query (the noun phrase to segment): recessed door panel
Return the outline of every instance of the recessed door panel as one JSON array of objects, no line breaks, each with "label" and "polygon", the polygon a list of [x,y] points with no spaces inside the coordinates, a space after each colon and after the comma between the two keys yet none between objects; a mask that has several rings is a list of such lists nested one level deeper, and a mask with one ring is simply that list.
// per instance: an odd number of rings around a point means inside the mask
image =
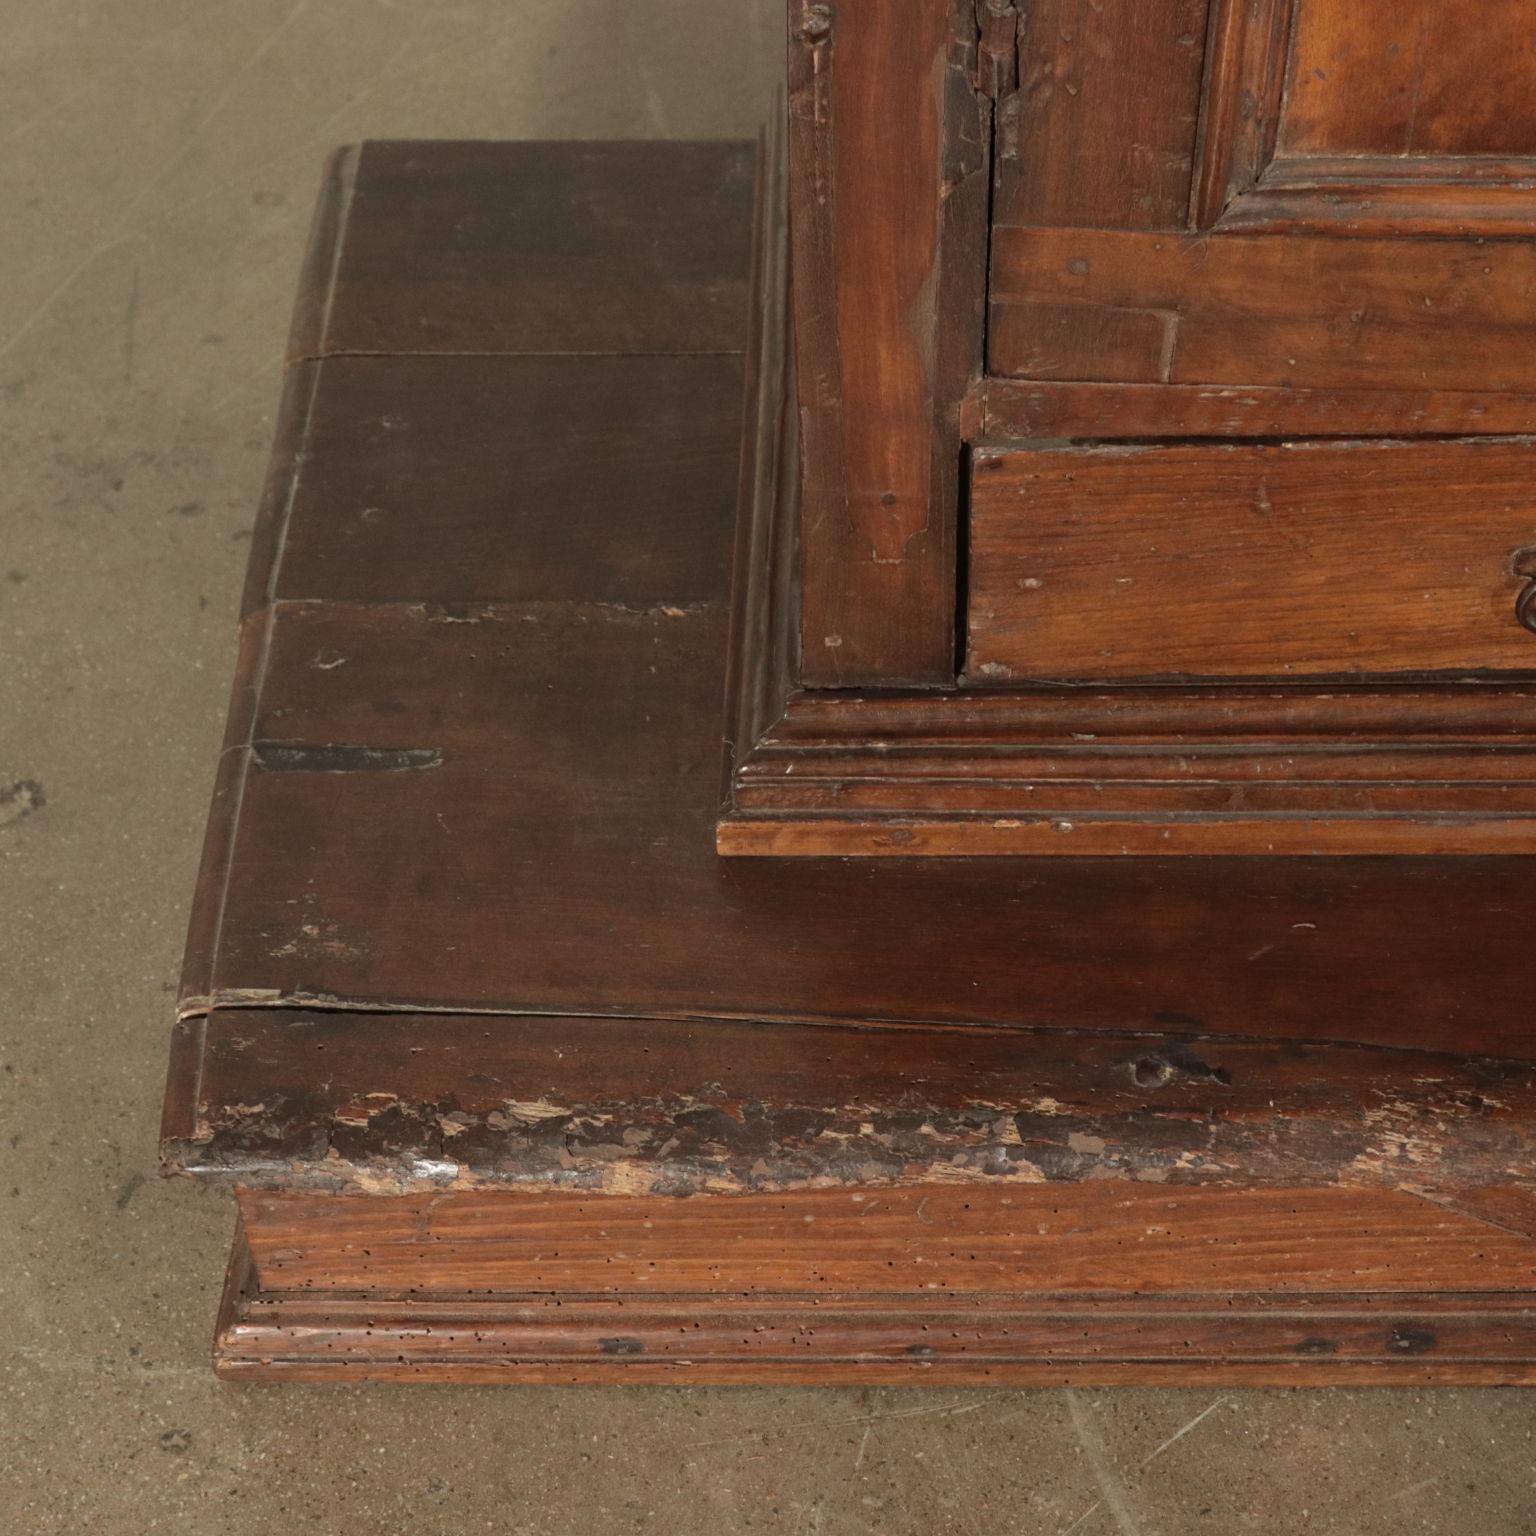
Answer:
[{"label": "recessed door panel", "polygon": [[1524,0],[1397,0],[1386,6],[1369,0],[1296,0],[1286,88],[1277,138],[1279,155],[1442,156],[1526,156],[1536,147],[1536,7]]}]

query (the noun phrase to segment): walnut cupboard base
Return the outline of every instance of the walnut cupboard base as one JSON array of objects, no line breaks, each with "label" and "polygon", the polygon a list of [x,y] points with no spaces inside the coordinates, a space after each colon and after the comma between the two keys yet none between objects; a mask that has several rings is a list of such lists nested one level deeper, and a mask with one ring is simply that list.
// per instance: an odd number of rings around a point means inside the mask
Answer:
[{"label": "walnut cupboard base", "polygon": [[[1536,1378],[1536,1057],[1529,1020],[1532,888],[1527,859],[744,859],[717,857],[727,662],[737,745],[771,703],[763,674],[739,669],[744,614],[775,611],[775,524],[748,523],[736,548],[738,607],[729,604],[737,480],[782,484],[792,450],[774,430],[774,389],[753,388],[743,429],[754,155],[745,145],[367,144],[334,162],[300,299],[274,459],[255,535],[233,700],[189,934],[160,1145],[166,1171],[233,1188],[240,1226],[214,1352],[229,1379],[532,1382],[1526,1384]],[[800,701],[795,730],[821,731],[814,701]],[[1065,701],[1052,729],[1080,729]]]}]

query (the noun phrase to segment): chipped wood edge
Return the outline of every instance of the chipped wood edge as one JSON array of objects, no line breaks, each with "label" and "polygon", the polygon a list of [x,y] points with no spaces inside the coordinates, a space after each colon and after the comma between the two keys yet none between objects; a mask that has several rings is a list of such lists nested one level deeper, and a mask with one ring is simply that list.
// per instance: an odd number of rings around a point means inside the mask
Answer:
[{"label": "chipped wood edge", "polygon": [[379,1194],[478,1189],[672,1195],[771,1193],[813,1188],[1014,1183],[1069,1185],[1097,1181],[1227,1188],[1351,1186],[1433,1193],[1443,1200],[1503,1200],[1504,1222],[1536,1209],[1536,1063],[1392,1047],[1168,1032],[540,1016],[276,1013],[237,1008],[199,1025],[197,1078],[184,1066],[163,1152],[171,1170],[259,1189]]}]

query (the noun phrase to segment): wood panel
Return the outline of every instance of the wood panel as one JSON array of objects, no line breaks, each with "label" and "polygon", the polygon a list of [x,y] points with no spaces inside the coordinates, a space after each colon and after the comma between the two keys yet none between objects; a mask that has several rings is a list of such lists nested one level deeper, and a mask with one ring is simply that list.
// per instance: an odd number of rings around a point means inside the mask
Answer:
[{"label": "wood panel", "polygon": [[1069,1188],[989,1185],[918,1190],[815,1190],[782,1194],[697,1197],[465,1194],[340,1199],[242,1190],[240,1202],[258,1285],[271,1290],[549,1292],[580,1295],[783,1294],[830,1297],[866,1292],[889,1296],[938,1291],[947,1297],[1114,1293],[1135,1294],[1529,1291],[1536,1282],[1536,1241],[1404,1193],[1303,1189],[1238,1192],[1111,1187],[1087,1182]]},{"label": "wood panel", "polygon": [[[1525,1037],[1524,976],[1531,905],[1520,861],[1339,864],[1336,868],[1258,861],[1147,867],[1083,862],[1045,877],[992,863],[722,864],[714,853],[724,616],[717,608],[632,611],[570,603],[478,610],[469,624],[411,605],[284,604],[274,627],[254,740],[288,748],[280,759],[255,754],[242,793],[212,975],[218,1005],[334,1003],[394,1008],[898,1019],[1135,1028],[1162,1012],[1199,1020],[1201,1031],[1429,1043],[1454,1019],[1462,1037],[1497,1055]],[[1243,718],[1219,699],[1206,702],[1212,718]],[[1047,821],[1047,848],[1075,846]],[[1067,734],[1094,726],[1058,719]]]},{"label": "wood panel", "polygon": [[1023,9],[1020,27],[1019,91],[999,104],[995,219],[1006,224],[1158,229],[1182,227],[1188,214],[1209,0],[1034,0]]},{"label": "wood panel", "polygon": [[1172,311],[1098,305],[1010,302],[992,306],[990,345],[1005,372],[1034,379],[1073,378],[1089,372],[1096,381],[1151,385],[1167,379],[1177,335],[1177,317]]},{"label": "wood panel", "polygon": [[754,180],[752,148],[744,144],[371,142],[349,155],[333,174],[335,189],[319,219],[335,231],[327,266],[307,279],[294,355],[445,353],[650,353],[740,351],[746,330],[749,222]]},{"label": "wood panel", "polygon": [[[376,561],[394,570],[395,590],[427,602],[468,601],[525,591],[526,548],[609,487],[592,469],[611,460],[592,446],[605,438],[617,452],[637,514],[629,547],[570,549],[567,569],[605,569],[609,598],[641,603],[717,587],[729,538],[719,521],[738,453],[739,353],[747,341],[748,218],[755,156],[746,144],[372,142],[336,152],[327,167],[299,287],[274,451],[254,530],[242,611],[251,614],[278,597],[366,595],[359,573]],[[450,571],[420,560],[420,531],[434,507],[458,505],[453,534],[437,546]],[[651,566],[655,526],[681,522],[665,572]],[[718,351],[721,358],[691,368],[668,359]],[[670,423],[666,464],[656,460],[657,428]],[[583,368],[571,354],[633,359]],[[544,596],[561,594],[551,568],[536,583]],[[555,457],[542,450],[563,438],[567,451]]]},{"label": "wood panel", "polygon": [[[1528,343],[1536,314],[1536,246],[1443,240],[1430,242],[1224,235],[1183,237],[1135,232],[998,228],[994,235],[992,296],[1008,345],[993,344],[990,367],[1003,375],[1042,370],[1047,377],[1084,380],[1126,376],[1126,333],[1080,326],[1075,350],[1060,343],[1048,359],[1020,343],[1027,334],[1001,314],[1009,304],[1086,306],[1090,309],[1165,315],[1170,336],[1145,334],[1138,375],[1171,383],[1293,386],[1339,389],[1529,390],[1536,386],[1536,354]],[[1099,338],[1116,337],[1112,354]]]},{"label": "wood panel", "polygon": [[1515,572],[1519,551],[1536,545],[1535,450],[1525,442],[1188,446],[981,452],[974,461],[967,674],[972,681],[1205,676],[1324,676],[1437,672],[1461,675],[1536,669],[1536,637],[1516,617],[1526,579]]},{"label": "wood panel", "polygon": [[949,683],[954,675],[955,536],[958,499],[959,401],[981,362],[987,211],[988,109],[976,90],[977,30],[972,0],[930,0],[898,7],[885,0],[839,0],[835,6],[793,3],[790,84],[795,326],[803,457],[801,675],[812,686]]},{"label": "wood panel", "polygon": [[[396,359],[410,385],[392,399],[361,358],[299,364],[263,528],[168,1087],[165,1154],[173,1167],[268,1186],[243,1197],[259,1268],[237,1252],[216,1350],[226,1373],[272,1379],[1049,1381],[1518,1381],[1531,1377],[1529,879],[1523,860],[1026,864],[999,860],[727,863],[714,857],[725,618],[719,565],[730,511],[682,437],[691,375],[700,416],[735,417],[716,357],[690,357],[652,406],[693,512],[661,516],[661,451],[636,448],[642,405],[562,447],[560,422],[624,366],[672,360],[583,357],[544,391],[541,358]],[[991,696],[918,689],[797,704],[771,751],[869,765],[877,720],[939,746],[890,758],[996,753],[999,729],[1071,749],[1097,710],[1129,757],[1183,742],[1142,692]],[[1415,689],[1362,693],[1358,719],[1418,723],[1415,763],[1477,745],[1508,763],[1520,746],[1521,690],[1487,684],[1428,712]],[[357,412],[387,460],[391,432],[417,433],[415,452],[395,461],[424,569],[462,532],[496,571],[412,569],[403,540],[331,544],[327,528],[374,473],[365,430],[341,419]],[[1349,729],[1315,694],[1209,689],[1181,693],[1192,719],[1282,741]],[[518,515],[527,559],[498,542],[489,483]],[[440,439],[458,444],[433,488],[405,471]],[[763,430],[743,477],[772,485],[780,444]],[[501,443],[495,403],[511,395],[528,420],[510,450]],[[601,530],[611,525],[626,567],[605,569]],[[775,420],[771,367],[752,420]],[[324,496],[304,494],[305,465],[328,477]],[[530,448],[542,423],[554,448],[541,465]]]},{"label": "wood panel", "polygon": [[1536,33],[1528,0],[1480,0],[1473,14],[1455,0],[1407,0],[1385,8],[1341,0],[1295,0],[1288,85],[1279,143],[1282,153],[1399,156],[1452,155],[1529,155],[1536,146]]},{"label": "wood panel", "polygon": [[[334,358],[322,364],[306,404],[302,474],[293,475],[291,456],[273,491],[286,532],[283,562],[272,589],[278,600],[366,600],[383,588],[396,600],[443,604],[580,598],[633,605],[682,604],[719,598],[729,564],[729,529],[722,513],[734,499],[740,443],[741,360],[736,357],[505,357]],[[600,526],[581,513],[596,504],[623,509]],[[422,559],[423,530],[431,528],[433,559]]]},{"label": "wood panel", "polygon": [[216,1336],[215,1365],[228,1378],[280,1381],[602,1382],[904,1385],[1201,1383],[1262,1385],[1512,1383],[1530,1380],[1533,1312],[1522,1293],[1270,1293],[1132,1297],[1085,1294],[950,1297],[940,1288],[900,1296],[706,1295],[459,1294],[261,1290],[242,1235],[232,1259]]}]

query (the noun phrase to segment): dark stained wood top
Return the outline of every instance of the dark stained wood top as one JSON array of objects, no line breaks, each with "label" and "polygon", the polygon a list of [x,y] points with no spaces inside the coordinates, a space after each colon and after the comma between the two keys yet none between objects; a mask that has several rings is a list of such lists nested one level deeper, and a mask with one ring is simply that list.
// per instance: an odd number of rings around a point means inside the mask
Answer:
[{"label": "dark stained wood top", "polygon": [[729,519],[739,438],[742,365],[738,355],[620,357],[371,357],[329,361],[317,372],[304,443],[305,469],[290,488],[286,543],[274,590],[282,601],[378,602],[454,604],[585,601],[634,606],[719,600],[729,565]]},{"label": "dark stained wood top", "polygon": [[[348,229],[325,334],[400,346],[402,357],[331,355],[295,365],[259,538],[231,724],[193,921],[166,1119],[166,1158],[177,1168],[343,1184],[384,1163],[392,1180],[577,1178],[605,1188],[642,1163],[646,1187],[958,1177],[957,1166],[1026,1178],[1483,1184],[1528,1174],[1535,1051],[1527,999],[1533,904],[1530,860],[720,860],[713,848],[719,797],[728,560],[739,434],[741,317],[704,322],[667,287],[674,259],[685,290],[746,266],[741,148],[566,151],[600,190],[563,200],[521,184],[555,175],[527,146],[367,146],[358,162],[352,221],[322,215],[318,245]],[[478,214],[456,246],[454,210],[542,199],[543,249],[583,252],[568,293],[551,277],[540,318],[508,319],[501,213]],[[454,272],[478,285],[500,356],[447,357],[404,345],[444,299],[440,275],[379,295],[362,275],[394,269]],[[557,320],[635,248],[652,253],[605,353],[580,316],[560,349]],[[736,221],[709,274],[697,245],[670,257],[671,177],[694,231]],[[539,1138],[537,1125],[597,1104],[618,1137]],[[754,1104],[770,1130],[707,1135],[709,1117]],[[654,189],[617,221],[600,186],[638,179]],[[1279,1129],[1270,1103],[1292,1104],[1312,1139]],[[443,323],[462,351],[474,310]]]},{"label": "dark stained wood top", "polygon": [[1530,942],[1529,865],[1514,861],[993,861],[727,861],[715,855],[711,835],[719,772],[725,613],[719,601],[629,606],[564,599],[510,604],[284,605],[272,632],[212,986],[213,997],[392,1007],[981,1022],[1036,1027],[1180,1029],[1219,1034],[1439,1047],[1452,1029],[1459,1047],[1501,1054],[1530,1053],[1523,959]]},{"label": "dark stained wood top", "polygon": [[340,241],[331,254],[334,285],[310,332],[295,335],[295,351],[303,354],[528,353],[614,354],[736,352],[742,346],[747,297],[749,228],[754,181],[752,149],[735,143],[573,143],[371,142],[337,157],[332,169]]}]

